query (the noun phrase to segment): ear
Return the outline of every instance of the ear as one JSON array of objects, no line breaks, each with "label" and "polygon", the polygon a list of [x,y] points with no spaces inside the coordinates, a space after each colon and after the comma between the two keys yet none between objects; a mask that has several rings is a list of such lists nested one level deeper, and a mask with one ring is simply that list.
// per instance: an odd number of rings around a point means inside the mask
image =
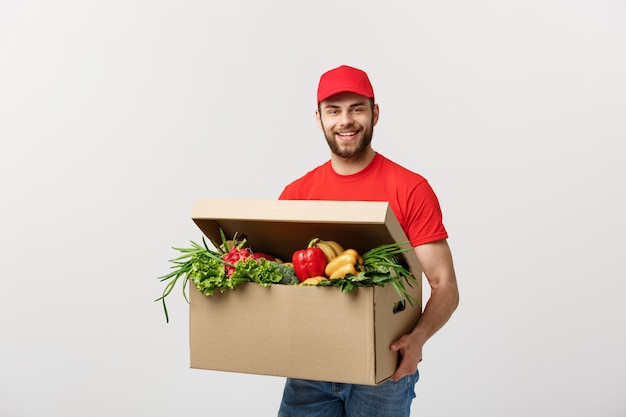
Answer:
[{"label": "ear", "polygon": [[321,116],[319,110],[317,110],[315,111],[316,121],[319,129],[323,131],[323,126],[321,120]]},{"label": "ear", "polygon": [[375,104],[373,110],[373,125],[374,127],[377,123],[379,118],[379,108],[378,104]]}]

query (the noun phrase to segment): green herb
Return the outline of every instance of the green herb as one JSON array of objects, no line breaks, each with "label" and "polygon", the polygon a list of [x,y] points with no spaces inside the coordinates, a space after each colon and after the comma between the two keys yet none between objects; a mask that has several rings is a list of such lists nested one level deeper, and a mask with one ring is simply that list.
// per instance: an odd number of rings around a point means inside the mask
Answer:
[{"label": "green herb", "polygon": [[188,280],[191,279],[201,292],[212,294],[215,288],[223,288],[229,284],[225,282],[225,263],[221,257],[221,253],[209,250],[203,238],[203,246],[191,241],[192,248],[172,248],[182,253],[182,255],[168,261],[174,264],[171,268],[175,270],[159,278],[162,283],[168,281],[161,296],[154,301],[161,301],[167,322],[169,322],[169,317],[165,299],[172,291],[179,279],[182,278],[182,289],[184,298],[188,302],[186,287]]},{"label": "green herb", "polygon": [[165,300],[175,287],[181,277],[184,300],[189,301],[186,291],[187,284],[190,279],[201,293],[209,296],[218,291],[223,293],[227,290],[232,289],[245,282],[253,282],[265,286],[281,282],[283,275],[277,263],[263,258],[257,257],[247,248],[242,247],[247,243],[245,237],[239,242],[236,234],[232,241],[227,241],[223,232],[220,228],[222,244],[218,245],[211,241],[216,250],[210,250],[203,237],[203,245],[191,241],[191,248],[173,248],[183,254],[171,260],[173,272],[158,278],[162,282],[167,282],[162,295],[154,301],[161,301],[167,322],[169,322],[169,316]]}]

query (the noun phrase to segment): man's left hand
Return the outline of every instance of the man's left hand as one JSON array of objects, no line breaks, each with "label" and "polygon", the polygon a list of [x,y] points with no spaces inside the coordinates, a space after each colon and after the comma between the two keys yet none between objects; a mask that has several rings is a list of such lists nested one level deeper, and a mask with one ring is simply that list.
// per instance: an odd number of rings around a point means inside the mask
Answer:
[{"label": "man's left hand", "polygon": [[422,359],[422,345],[415,340],[411,335],[404,335],[390,345],[390,349],[400,353],[400,363],[391,379],[391,380],[396,381],[400,380],[404,376],[413,374],[416,372],[418,364]]}]

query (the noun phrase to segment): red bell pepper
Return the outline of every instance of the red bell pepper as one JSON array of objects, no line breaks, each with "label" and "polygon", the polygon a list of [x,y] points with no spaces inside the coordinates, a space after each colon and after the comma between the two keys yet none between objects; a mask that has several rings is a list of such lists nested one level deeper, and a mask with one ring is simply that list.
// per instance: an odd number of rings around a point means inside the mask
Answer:
[{"label": "red bell pepper", "polygon": [[309,278],[317,276],[324,276],[325,267],[327,263],[325,255],[321,248],[313,247],[315,240],[312,240],[306,249],[299,250],[293,253],[292,257],[292,261],[296,275],[301,282]]}]

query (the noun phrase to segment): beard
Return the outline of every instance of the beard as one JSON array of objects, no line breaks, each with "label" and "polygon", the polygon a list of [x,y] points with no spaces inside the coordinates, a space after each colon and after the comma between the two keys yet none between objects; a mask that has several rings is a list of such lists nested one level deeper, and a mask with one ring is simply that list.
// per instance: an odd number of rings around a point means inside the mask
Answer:
[{"label": "beard", "polygon": [[371,142],[373,137],[373,124],[371,124],[365,129],[361,126],[349,126],[343,130],[359,130],[359,136],[352,141],[345,143],[335,137],[335,132],[327,130],[322,123],[322,126],[325,137],[329,147],[332,153],[342,158],[354,158],[359,156],[367,149]]}]

